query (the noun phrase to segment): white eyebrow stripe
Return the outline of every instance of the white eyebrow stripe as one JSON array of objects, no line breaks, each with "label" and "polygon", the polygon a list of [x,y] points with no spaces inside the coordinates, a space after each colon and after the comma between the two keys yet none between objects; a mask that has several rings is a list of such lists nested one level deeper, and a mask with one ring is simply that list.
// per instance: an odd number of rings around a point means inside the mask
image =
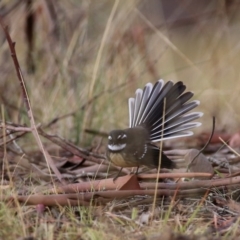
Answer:
[{"label": "white eyebrow stripe", "polygon": [[114,151],[118,151],[124,149],[126,146],[126,144],[117,145],[113,145],[109,144],[108,147],[108,149]]},{"label": "white eyebrow stripe", "polygon": [[112,138],[109,134],[108,139],[111,140],[112,140]]},{"label": "white eyebrow stripe", "polygon": [[125,134],[121,135],[118,135],[117,139],[122,139],[127,138],[127,135]]}]

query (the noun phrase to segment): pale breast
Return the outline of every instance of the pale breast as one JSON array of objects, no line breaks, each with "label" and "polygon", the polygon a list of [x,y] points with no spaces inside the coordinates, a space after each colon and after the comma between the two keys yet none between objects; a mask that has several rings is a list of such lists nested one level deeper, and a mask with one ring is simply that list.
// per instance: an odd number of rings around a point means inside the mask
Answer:
[{"label": "pale breast", "polygon": [[109,155],[111,162],[117,166],[124,167],[136,167],[136,163],[134,160],[134,162],[128,159],[126,159],[126,162],[124,159],[122,155],[123,154],[117,153],[110,153]]}]

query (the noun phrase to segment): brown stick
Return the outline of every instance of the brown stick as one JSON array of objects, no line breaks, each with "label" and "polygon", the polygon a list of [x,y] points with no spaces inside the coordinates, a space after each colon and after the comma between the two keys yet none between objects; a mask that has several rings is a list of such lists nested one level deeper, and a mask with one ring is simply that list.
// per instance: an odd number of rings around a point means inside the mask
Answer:
[{"label": "brown stick", "polygon": [[[204,189],[192,189],[190,190],[180,190],[176,192],[176,190],[160,190],[155,193],[155,190],[133,190],[113,191],[109,191],[105,192],[105,191],[94,193],[95,192],[89,193],[82,193],[51,195],[45,196],[47,195],[39,195],[21,196],[17,196],[16,199],[20,202],[24,203],[26,205],[33,205],[42,204],[48,206],[57,206],[55,205],[67,206],[72,205],[70,206],[79,205],[88,206],[94,203],[106,203],[115,199],[120,199],[130,197],[137,195],[141,195],[141,196],[145,195],[154,196],[156,193],[158,197],[163,196],[172,196],[176,194],[176,197],[193,195],[205,193],[207,191]],[[9,199],[5,199],[5,201],[9,201]]]},{"label": "brown stick", "polygon": [[37,130],[37,126],[36,126],[31,106],[30,99],[29,99],[25,83],[19,63],[17,57],[15,49],[15,44],[12,40],[9,34],[7,26],[4,23],[2,18],[0,16],[0,24],[2,27],[6,37],[10,50],[11,54],[14,64],[17,76],[20,83],[21,88],[23,96],[23,100],[27,110],[28,115],[31,125],[33,134],[39,147],[43,154],[48,166],[50,174],[51,174],[51,172],[50,167],[56,175],[61,182],[64,183],[64,182],[60,173],[56,167],[53,161],[48,152],[44,148]]}]

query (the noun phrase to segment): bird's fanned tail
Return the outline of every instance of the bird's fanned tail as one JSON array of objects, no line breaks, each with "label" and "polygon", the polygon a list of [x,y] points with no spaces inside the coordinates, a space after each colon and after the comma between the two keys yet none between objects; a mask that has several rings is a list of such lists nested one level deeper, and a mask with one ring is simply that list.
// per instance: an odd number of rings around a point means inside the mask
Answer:
[{"label": "bird's fanned tail", "polygon": [[153,85],[149,82],[143,89],[137,89],[135,98],[129,98],[129,127],[132,128],[138,126],[143,126],[149,131],[149,140],[153,142],[174,138],[193,135],[193,132],[188,130],[199,126],[202,124],[198,122],[191,122],[199,118],[203,115],[201,112],[188,113],[193,109],[199,105],[199,101],[188,101],[194,96],[192,92],[183,92],[186,90],[186,86],[181,82],[177,82],[175,85],[172,81],[168,81],[165,85],[163,80],[160,80]]}]

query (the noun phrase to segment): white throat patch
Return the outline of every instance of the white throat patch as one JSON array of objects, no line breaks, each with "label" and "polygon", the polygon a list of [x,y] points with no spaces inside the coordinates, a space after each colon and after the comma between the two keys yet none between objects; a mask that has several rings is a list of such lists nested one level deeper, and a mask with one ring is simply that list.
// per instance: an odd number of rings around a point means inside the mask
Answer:
[{"label": "white throat patch", "polygon": [[126,146],[126,144],[122,144],[116,145],[108,144],[108,149],[112,151],[119,151],[125,148]]}]

